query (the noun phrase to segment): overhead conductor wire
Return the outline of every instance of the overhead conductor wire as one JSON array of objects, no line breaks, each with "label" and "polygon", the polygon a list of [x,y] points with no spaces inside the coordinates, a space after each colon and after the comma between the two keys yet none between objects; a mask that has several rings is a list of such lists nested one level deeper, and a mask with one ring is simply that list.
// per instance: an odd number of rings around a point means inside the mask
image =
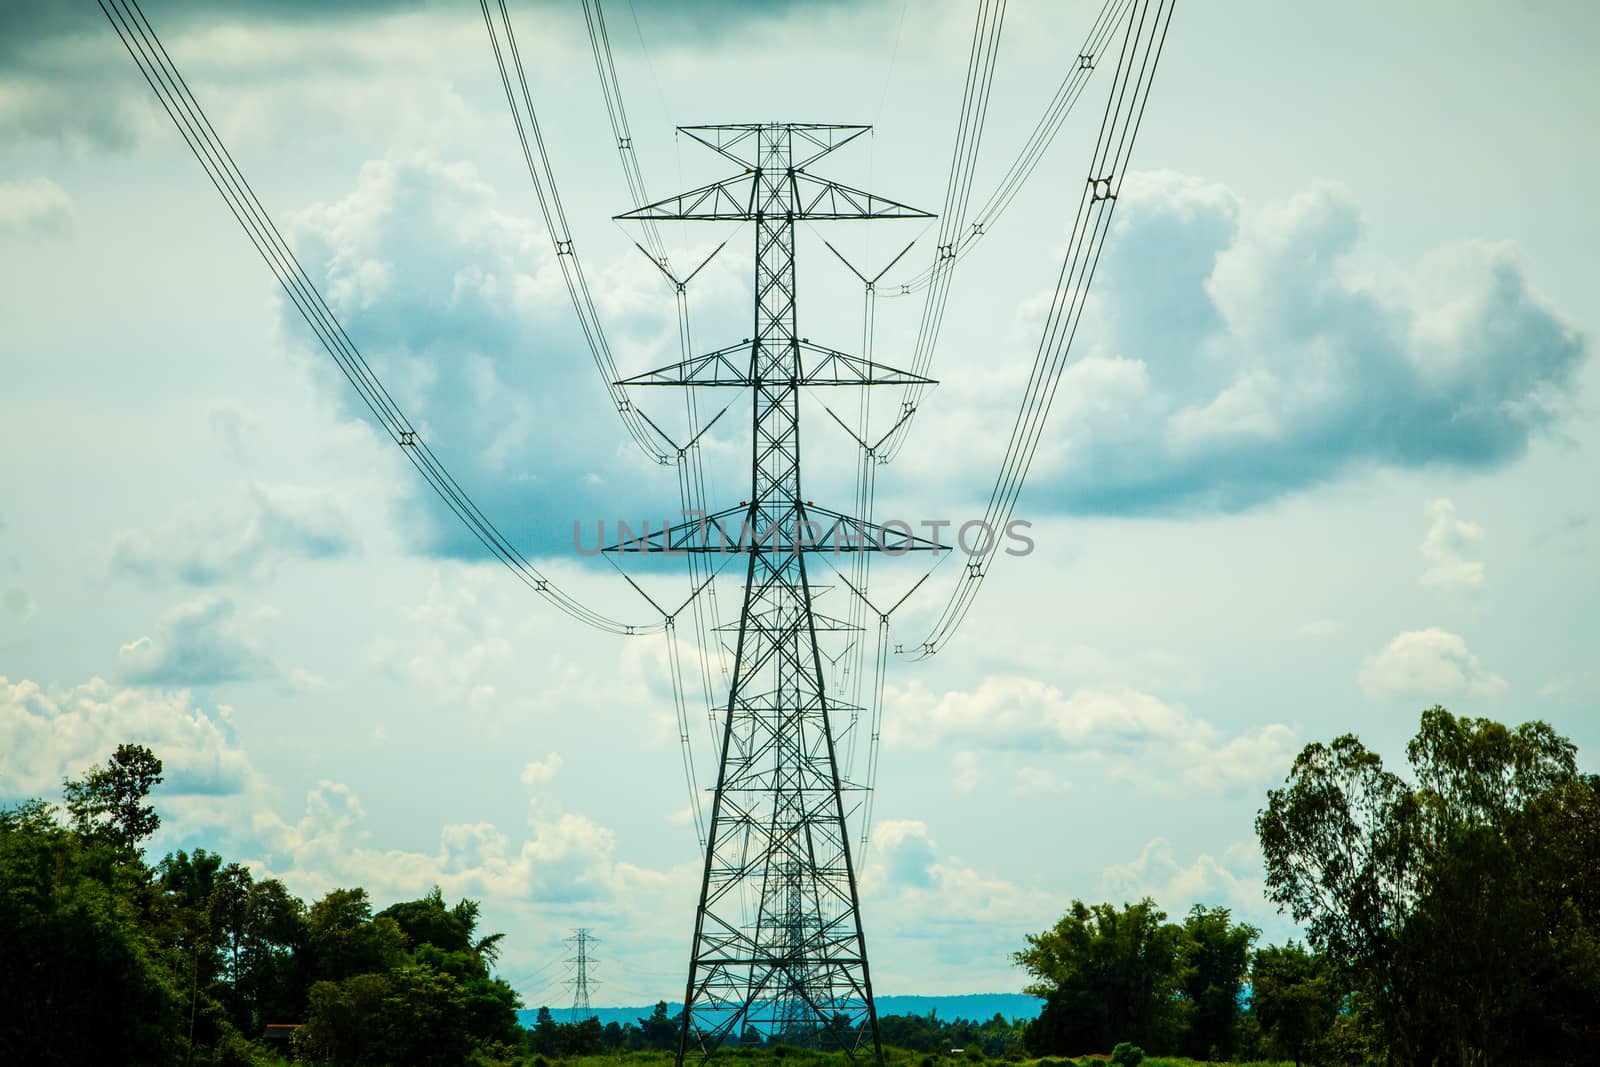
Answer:
[{"label": "overhead conductor wire", "polygon": [[662,623],[629,624],[589,608],[551,582],[501,533],[444,467],[369,366],[299,262],[226,148],[136,0],[98,0],[99,6],[146,81],[218,193],[278,281],[282,289],[374,417],[437,494],[470,531],[517,578],[566,614],[596,629],[616,634],[639,634],[662,630]]},{"label": "overhead conductor wire", "polygon": [[[497,31],[488,0],[480,0],[480,7],[522,151],[546,227],[556,250],[556,257],[586,341],[610,399],[629,434],[644,454],[659,462],[668,459],[654,443],[649,430],[618,382],[621,378],[598,317],[555,180],[505,0],[497,0],[502,30]],[[506,46],[502,48],[500,36],[503,31]],[[516,87],[512,83],[511,70],[515,71]]]},{"label": "overhead conductor wire", "polygon": [[[629,193],[636,207],[651,202],[632,136],[601,0],[582,0],[585,23],[609,121]],[[715,748],[717,732],[715,717],[719,699],[711,662],[715,658],[725,679],[729,673],[724,650],[719,637],[721,622],[715,582],[705,583],[705,598],[691,597],[694,642],[709,735]],[[674,453],[681,508],[685,520],[707,514],[706,478],[700,441],[704,430],[700,421],[696,388],[683,386],[688,442],[680,446],[651,423]],[[649,218],[641,219],[644,243],[640,250],[651,259],[672,286],[677,318],[680,357],[686,362],[694,355],[687,294],[688,284],[720,249],[721,245],[687,278],[681,278],[674,270],[656,221]],[[703,839],[701,794],[695,779],[687,722],[679,722],[690,797],[698,831]],[[712,566],[697,552],[690,552],[687,559],[691,591],[699,587]],[[681,668],[675,666],[675,697],[681,720],[686,719],[685,695],[681,687]],[[677,626],[668,628],[674,647],[671,656],[676,660]]]},{"label": "overhead conductor wire", "polygon": [[[983,130],[985,126],[1006,5],[1005,0],[981,0],[976,14],[956,139],[952,156],[928,285],[918,329],[910,373],[923,376],[931,364],[952,280],[957,245],[963,232]],[[905,386],[900,409],[903,414],[913,411],[924,390],[913,384]],[[898,428],[886,448],[884,458],[891,461],[903,445],[905,426]]]},{"label": "overhead conductor wire", "polygon": [[[948,277],[957,263],[971,252],[994,225],[1026,183],[1074,108],[1132,0],[1104,0],[1096,19],[1063,78],[1025,142],[990,195],[968,223],[953,226],[941,240],[942,250],[932,264],[904,283],[885,290],[885,297],[896,298],[927,291],[915,349],[921,362],[913,365],[913,371],[927,377],[942,322],[944,302],[948,295]],[[915,384],[906,387],[901,410],[910,414],[886,450],[885,461],[893,460],[904,446],[906,436],[927,387]]]},{"label": "overhead conductor wire", "polygon": [[[1120,54],[1055,293],[1005,455],[984,515],[989,531],[1005,529],[1029,471],[1077,329],[1127,169],[1167,33],[1175,0],[1140,0],[1129,16]],[[918,659],[933,655],[947,642],[966,616],[1002,539],[996,535],[981,555],[972,560],[919,651]]]}]

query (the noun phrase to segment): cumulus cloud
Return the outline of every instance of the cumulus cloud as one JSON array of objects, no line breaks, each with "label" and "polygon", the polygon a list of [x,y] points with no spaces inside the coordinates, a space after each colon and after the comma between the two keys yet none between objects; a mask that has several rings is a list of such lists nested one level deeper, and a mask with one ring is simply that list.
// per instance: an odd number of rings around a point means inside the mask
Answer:
[{"label": "cumulus cloud", "polygon": [[1457,518],[1455,505],[1448,499],[1442,498],[1428,501],[1424,510],[1431,519],[1430,527],[1419,549],[1426,566],[1420,580],[1422,586],[1457,590],[1481,588],[1485,582],[1485,564],[1480,560],[1472,558],[1484,536],[1483,528],[1477,523]]},{"label": "cumulus cloud", "polygon": [[[1006,750],[1025,753],[1095,754],[1115,772],[1132,774],[1153,760],[1172,768],[1171,782],[1209,790],[1254,783],[1277,772],[1292,756],[1294,733],[1287,725],[1273,724],[1231,737],[1180,705],[1170,704],[1150,694],[1127,688],[1090,688],[1069,693],[1036,678],[1004,675],[985,677],[974,690],[934,694],[919,686],[888,690],[884,734],[885,743],[909,749],[954,745],[970,750]],[[957,759],[957,779],[976,768]]]},{"label": "cumulus cloud", "polygon": [[524,784],[533,785],[540,785],[550,782],[562,766],[563,761],[559,753],[550,752],[544,760],[530,761],[521,773],[520,779]]},{"label": "cumulus cloud", "polygon": [[1360,671],[1360,683],[1364,692],[1373,699],[1415,699],[1427,702],[1441,702],[1458,697],[1493,700],[1503,697],[1510,687],[1505,679],[1486,668],[1460,635],[1436,628],[1400,633],[1379,652],[1367,660]]},{"label": "cumulus cloud", "polygon": [[1101,891],[1113,901],[1132,902],[1148,896],[1176,919],[1196,904],[1229,907],[1236,919],[1271,920],[1270,906],[1265,903],[1263,873],[1259,850],[1253,842],[1233,844],[1218,857],[1202,851],[1187,863],[1180,860],[1171,842],[1158,836],[1148,841],[1135,860],[1105,867],[1101,875]]},{"label": "cumulus cloud", "polygon": [[[467,490],[517,542],[571,553],[573,520],[613,514],[622,500],[646,513],[667,514],[671,509],[650,504],[674,488],[654,464],[625,441],[576,324],[561,272],[542,228],[493,208],[498,198],[472,165],[415,158],[368,162],[347,198],[308,210],[298,221],[300,256],[394,398]],[[641,370],[676,359],[669,319],[672,309],[650,264],[641,257],[616,266],[587,262],[589,281],[623,366]],[[483,550],[452,517],[430,508],[439,521],[425,539],[433,550],[477,557]],[[317,379],[350,414],[365,417],[358,399],[321,354],[314,355]],[[286,333],[306,337],[285,305]]]},{"label": "cumulus cloud", "polygon": [[130,682],[177,686],[206,685],[268,677],[277,673],[277,667],[235,621],[235,606],[229,598],[209,594],[178,605],[162,617],[156,637],[142,636],[121,647],[121,675]]},{"label": "cumulus cloud", "polygon": [[117,572],[157,580],[176,580],[195,585],[214,585],[247,577],[262,578],[290,559],[322,560],[350,555],[357,545],[349,514],[339,495],[330,491],[289,486],[268,486],[256,483],[249,486],[244,514],[190,514],[156,531],[123,533],[113,549],[112,566]]},{"label": "cumulus cloud", "polygon": [[451,575],[449,579],[436,573],[422,602],[401,613],[408,627],[404,640],[378,639],[368,650],[369,659],[377,666],[430,694],[441,703],[457,706],[487,706],[496,700],[499,692],[491,679],[494,671],[511,663],[513,646],[496,614],[485,610],[485,584],[505,580],[500,573],[466,570]]},{"label": "cumulus cloud", "polygon": [[448,896],[486,897],[498,900],[621,907],[638,894],[660,892],[668,876],[616,860],[614,833],[577,813],[554,812],[534,820],[528,836],[518,840],[490,822],[451,824],[441,828],[438,847],[428,852],[375,846],[361,799],[345,784],[324,780],[308,794],[302,816],[290,823],[268,809],[257,814],[254,829],[268,854],[264,865],[290,882],[319,893],[337,884],[363,884],[379,899],[418,895],[439,884]]},{"label": "cumulus cloud", "polygon": [[936,859],[933,842],[928,838],[926,823],[914,820],[889,820],[878,823],[874,837],[885,881],[889,885],[929,888],[934,882],[932,870]]},{"label": "cumulus cloud", "polygon": [[255,776],[246,758],[233,741],[223,708],[209,713],[196,704],[188,691],[151,692],[143,689],[119,688],[99,678],[66,690],[48,690],[27,679],[12,683],[0,675],[0,796],[54,795],[63,779],[104,761],[121,742],[145,744],[163,760],[165,777],[161,793],[213,795],[241,792]]},{"label": "cumulus cloud", "polygon": [[72,201],[68,194],[48,178],[41,176],[0,183],[0,235],[15,236],[61,232],[70,226],[73,216]]},{"label": "cumulus cloud", "polygon": [[1060,896],[985,873],[942,851],[924,822],[917,820],[886,820],[876,825],[861,868],[862,907],[872,936],[922,944],[914,954],[917,970],[900,975],[878,967],[888,982],[925,991],[961,991],[1015,980],[1005,953],[995,951],[995,930],[1016,931],[1015,940],[1020,943],[1022,931],[1041,928],[1060,912]]},{"label": "cumulus cloud", "polygon": [[1363,240],[1363,222],[1351,193],[1333,184],[1319,184],[1277,204],[1249,210],[1225,187],[1168,171],[1131,175],[1124,188],[1077,358],[1065,371],[1051,428],[1030,481],[1030,501],[1075,512],[1126,513],[1238,510],[1375,465],[1411,468],[1432,464],[1488,469],[1514,459],[1561,414],[1588,350],[1587,339],[1533,290],[1512,248],[1502,244],[1467,242],[1436,250],[1412,268],[1385,269],[1403,282],[1362,275],[1350,264]]}]

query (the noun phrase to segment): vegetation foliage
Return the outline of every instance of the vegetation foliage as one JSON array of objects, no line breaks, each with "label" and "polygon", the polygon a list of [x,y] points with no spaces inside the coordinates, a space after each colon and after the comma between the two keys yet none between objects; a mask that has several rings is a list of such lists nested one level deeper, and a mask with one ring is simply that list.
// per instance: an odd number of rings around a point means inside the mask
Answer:
[{"label": "vegetation foliage", "polygon": [[[1600,777],[1578,773],[1574,746],[1542,722],[1511,727],[1434,708],[1424,713],[1402,778],[1351,734],[1305,747],[1255,823],[1265,860],[1267,895],[1306,929],[1307,942],[1257,946],[1259,932],[1223,908],[1198,905],[1174,922],[1150,899],[1121,904],[1075,902],[1053,927],[1028,937],[1015,958],[1044,1004],[1036,1021],[885,1015],[879,1025],[890,1063],[934,1067],[994,1059],[1053,1067],[1169,1067],[1226,1060],[1404,1067],[1600,1064]],[[410,1067],[629,1063],[641,1067],[671,1063],[682,1021],[664,1002],[632,1024],[558,1023],[546,1007],[527,1030],[516,1023],[517,994],[493,973],[503,935],[482,933],[477,901],[446,902],[439,890],[376,911],[364,888],[335,888],[311,903],[204,848],[146,863],[143,846],[161,823],[148,794],[162,779],[161,759],[141,745],[122,744],[105,764],[65,783],[61,809],[35,799],[0,811],[0,1063],[236,1066],[275,1063]],[[750,1029],[720,1057],[793,1067],[843,1066],[840,1055],[773,1044]],[[268,1023],[299,1023],[290,1047],[262,1042]]]}]

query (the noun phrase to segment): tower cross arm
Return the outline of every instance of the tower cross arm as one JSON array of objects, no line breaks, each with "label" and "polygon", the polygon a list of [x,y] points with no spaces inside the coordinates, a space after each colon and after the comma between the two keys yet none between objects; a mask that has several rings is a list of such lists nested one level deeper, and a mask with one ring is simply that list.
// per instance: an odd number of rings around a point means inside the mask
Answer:
[{"label": "tower cross arm", "polygon": [[726,178],[650,204],[644,205],[613,217],[620,221],[664,220],[745,221],[755,218],[754,201],[757,175],[752,171]]},{"label": "tower cross arm", "polygon": [[812,221],[827,220],[911,218],[932,219],[934,214],[867,191],[858,189],[796,169],[792,176],[795,186],[796,218]]},{"label": "tower cross arm", "polygon": [[[736,175],[615,215],[617,221],[752,221],[759,217],[756,192],[762,171],[753,169],[746,173]],[[792,191],[793,217],[796,221],[908,219],[932,219],[934,214],[867,191],[804,172],[802,168],[791,168],[789,175]]]}]

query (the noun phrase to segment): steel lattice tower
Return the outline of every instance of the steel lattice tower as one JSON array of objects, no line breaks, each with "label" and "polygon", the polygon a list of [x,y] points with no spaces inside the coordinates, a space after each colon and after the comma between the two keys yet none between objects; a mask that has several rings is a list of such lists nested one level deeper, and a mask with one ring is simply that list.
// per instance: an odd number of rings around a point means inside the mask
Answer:
[{"label": "steel lattice tower", "polygon": [[776,1041],[881,1054],[843,797],[833,714],[854,710],[826,694],[817,633],[844,630],[845,625],[815,613],[806,557],[811,552],[936,549],[934,542],[882,529],[812,504],[802,495],[799,402],[801,387],[906,385],[929,380],[814,344],[797,333],[796,222],[932,217],[928,213],[806,173],[808,165],[870,129],[864,125],[746,124],[679,128],[740,167],[741,174],[620,215],[619,219],[746,221],[754,224],[754,335],[728,347],[622,381],[629,386],[739,387],[753,391],[750,500],[614,547],[612,551],[746,553],[747,569],[690,961],[679,1057],[706,1056],[750,1027]]},{"label": "steel lattice tower", "polygon": [[578,928],[565,942],[576,947],[575,955],[565,961],[575,965],[575,975],[569,982],[574,988],[574,998],[570,1019],[572,1026],[586,1021],[594,1015],[590,1005],[589,989],[591,982],[588,971],[589,965],[592,961],[588,953],[588,947],[598,941],[587,928]]}]

